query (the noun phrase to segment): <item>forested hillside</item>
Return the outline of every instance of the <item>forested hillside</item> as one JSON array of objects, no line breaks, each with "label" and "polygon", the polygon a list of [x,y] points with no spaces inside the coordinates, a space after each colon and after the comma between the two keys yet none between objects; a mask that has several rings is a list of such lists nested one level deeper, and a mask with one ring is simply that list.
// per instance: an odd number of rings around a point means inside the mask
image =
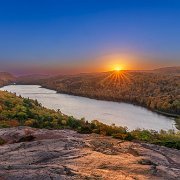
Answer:
[{"label": "forested hillside", "polygon": [[166,73],[144,72],[139,72],[121,71],[119,72],[113,72],[90,74],[84,74],[68,76],[59,76],[48,79],[41,81],[41,85],[48,88],[57,90],[58,92],[71,94],[93,98],[112,101],[125,102],[131,103],[143,106],[153,110],[180,115],[180,78],[179,73]]},{"label": "forested hillside", "polygon": [[14,94],[7,92],[0,91],[0,127],[9,127],[14,126],[25,125],[40,128],[46,127],[47,128],[57,128],[62,127],[63,123],[66,124],[66,123],[68,116],[62,114],[53,110],[50,110],[45,108],[35,100],[33,100],[26,98],[18,97]]}]

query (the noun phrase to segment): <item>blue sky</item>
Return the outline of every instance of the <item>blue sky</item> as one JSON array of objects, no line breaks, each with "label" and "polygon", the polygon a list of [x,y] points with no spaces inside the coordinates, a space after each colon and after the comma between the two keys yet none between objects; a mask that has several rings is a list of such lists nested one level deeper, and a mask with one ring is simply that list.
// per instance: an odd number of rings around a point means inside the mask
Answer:
[{"label": "blue sky", "polygon": [[[176,0],[98,0],[9,0],[0,0],[0,7],[0,70],[11,69],[19,69],[37,66],[42,67],[52,65],[52,67],[59,65],[60,66],[85,63],[89,64],[89,59],[93,59],[101,56],[105,54],[121,53],[134,54],[142,59],[139,63],[149,64],[144,68],[159,66],[179,65],[180,59],[180,1]],[[95,60],[93,62],[95,67]]]}]

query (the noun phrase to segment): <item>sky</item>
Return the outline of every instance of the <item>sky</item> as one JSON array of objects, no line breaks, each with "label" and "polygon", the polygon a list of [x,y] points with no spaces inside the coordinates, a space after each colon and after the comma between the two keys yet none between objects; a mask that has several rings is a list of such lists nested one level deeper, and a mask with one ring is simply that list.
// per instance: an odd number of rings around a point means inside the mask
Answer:
[{"label": "sky", "polygon": [[111,70],[116,66],[120,66],[124,69],[150,69],[168,66],[180,66],[180,1],[176,0],[15,0],[0,0],[0,71],[8,71],[17,74],[42,73],[69,73],[90,72]]}]

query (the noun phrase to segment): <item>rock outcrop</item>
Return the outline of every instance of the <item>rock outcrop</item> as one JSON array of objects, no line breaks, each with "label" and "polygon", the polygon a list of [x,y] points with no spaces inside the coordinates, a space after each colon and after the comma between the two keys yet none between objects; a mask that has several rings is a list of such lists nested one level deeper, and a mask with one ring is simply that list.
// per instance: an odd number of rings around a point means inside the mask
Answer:
[{"label": "rock outcrop", "polygon": [[57,130],[37,129],[26,127],[18,127],[16,128],[12,128],[0,129],[0,136],[6,143],[0,146],[0,180],[16,180],[20,179],[27,180],[49,180],[78,179],[95,180],[93,179],[102,180],[110,180],[153,179],[180,179],[180,151],[150,144],[122,141],[105,136],[100,136],[95,134],[87,135],[79,134],[74,131],[68,130]]}]

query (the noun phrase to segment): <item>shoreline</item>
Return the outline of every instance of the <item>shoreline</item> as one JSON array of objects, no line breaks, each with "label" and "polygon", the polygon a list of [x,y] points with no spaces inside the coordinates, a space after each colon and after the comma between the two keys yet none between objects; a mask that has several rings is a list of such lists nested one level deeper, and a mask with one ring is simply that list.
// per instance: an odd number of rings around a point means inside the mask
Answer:
[{"label": "shoreline", "polygon": [[[74,96],[83,97],[96,100],[108,101],[110,102],[125,103],[130,104],[132,105],[141,107],[146,109],[150,111],[158,114],[163,115],[167,117],[178,118],[180,118],[180,115],[176,114],[169,113],[157,110],[155,110],[151,109],[146,106],[141,105],[136,103],[133,103],[125,101],[118,101],[110,99],[97,98],[93,97],[85,96],[72,93],[68,93],[64,91],[60,91],[49,87],[37,84],[35,84],[33,85],[38,85],[42,87],[42,88],[46,88],[47,89],[56,91],[56,93],[61,94],[73,95]],[[16,84],[19,85],[26,85],[24,84]]]},{"label": "shoreline", "polygon": [[[173,121],[173,126],[172,124],[173,128],[171,128],[176,130],[174,131],[179,131],[180,129],[179,117],[178,115],[174,115],[166,113],[165,113],[158,111],[152,111],[152,110],[145,107],[130,103],[124,102],[120,102],[109,100],[96,99],[84,96],[80,96],[72,94],[70,94],[62,92],[57,91],[51,88],[48,88],[46,86],[42,86],[38,84],[34,85],[36,84],[33,84],[34,86],[38,86],[38,88],[44,88],[48,90],[49,89],[49,90],[53,90],[54,92],[52,93],[57,94],[62,94],[67,95],[80,97],[100,101],[111,102],[120,103],[118,104],[123,103],[129,105],[131,105],[135,107],[141,108],[145,110],[151,112],[149,113],[154,113],[154,115],[157,114],[157,115],[161,115],[163,119],[163,117],[164,115],[164,118],[167,117],[169,118],[166,118],[170,120]],[[26,85],[24,84],[22,85],[28,86],[26,83]],[[17,86],[21,84],[16,84]],[[12,85],[14,85],[13,83]],[[122,126],[121,124],[120,126]]]}]

